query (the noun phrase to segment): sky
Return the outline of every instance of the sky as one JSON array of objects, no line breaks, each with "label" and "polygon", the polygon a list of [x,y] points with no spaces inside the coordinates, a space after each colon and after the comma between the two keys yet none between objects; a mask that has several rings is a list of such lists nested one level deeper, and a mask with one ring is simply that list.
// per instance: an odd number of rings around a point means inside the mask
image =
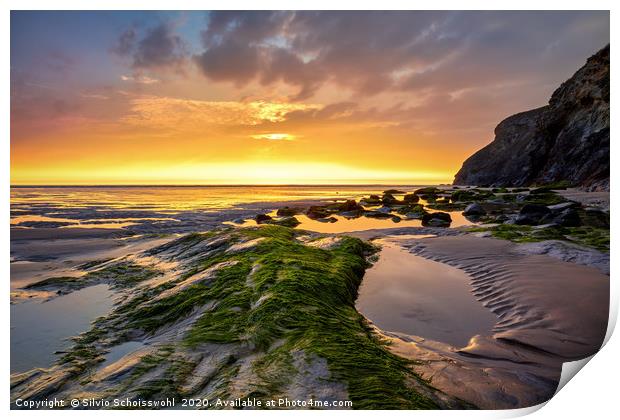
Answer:
[{"label": "sky", "polygon": [[11,20],[11,184],[170,184],[437,183],[450,182],[466,157],[493,140],[493,128],[508,115],[545,105],[553,91],[583,65],[588,57],[609,43],[609,13],[604,11],[403,12],[269,11],[156,12],[124,11],[75,12],[65,11],[12,11]]}]

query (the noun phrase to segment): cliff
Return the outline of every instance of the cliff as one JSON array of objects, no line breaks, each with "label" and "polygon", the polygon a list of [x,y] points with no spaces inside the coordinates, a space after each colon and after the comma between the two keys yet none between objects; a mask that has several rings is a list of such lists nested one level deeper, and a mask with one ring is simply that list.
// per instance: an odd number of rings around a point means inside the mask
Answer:
[{"label": "cliff", "polygon": [[468,158],[455,176],[454,185],[518,186],[540,185],[560,182],[593,190],[609,190],[610,142],[609,115],[609,65],[610,49],[608,45],[587,60],[586,64],[556,90],[551,97],[548,105],[508,117],[495,128],[495,140]]}]

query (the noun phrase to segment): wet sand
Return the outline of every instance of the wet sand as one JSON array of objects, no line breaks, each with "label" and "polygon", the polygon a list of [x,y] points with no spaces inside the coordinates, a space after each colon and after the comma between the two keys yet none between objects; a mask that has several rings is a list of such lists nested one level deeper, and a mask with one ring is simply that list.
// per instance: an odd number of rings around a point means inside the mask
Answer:
[{"label": "wet sand", "polygon": [[414,254],[461,269],[470,276],[473,295],[499,318],[491,336],[480,335],[473,338],[466,347],[461,348],[415,336],[387,333],[393,340],[392,350],[403,356],[425,361],[415,369],[430,380],[433,385],[445,392],[471,402],[482,408],[511,408],[529,406],[545,401],[554,394],[561,371],[561,364],[566,361],[582,359],[596,352],[602,344],[607,327],[609,295],[609,277],[596,268],[565,262],[547,255],[532,255],[510,242],[468,235],[405,241],[404,245]]},{"label": "wet sand", "polygon": [[610,191],[589,192],[574,188],[569,188],[565,190],[557,190],[556,192],[569,200],[580,202],[585,206],[594,206],[599,207],[605,210],[608,210],[610,206]]}]

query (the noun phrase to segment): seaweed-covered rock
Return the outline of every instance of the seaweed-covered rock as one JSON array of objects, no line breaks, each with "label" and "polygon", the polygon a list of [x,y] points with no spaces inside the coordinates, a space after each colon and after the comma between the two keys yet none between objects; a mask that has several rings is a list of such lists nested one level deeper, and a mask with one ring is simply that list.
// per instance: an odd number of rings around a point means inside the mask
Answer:
[{"label": "seaweed-covered rock", "polygon": [[289,217],[284,217],[276,219],[274,219],[264,222],[265,223],[294,228],[297,226],[302,223],[295,217],[293,216],[287,216]]},{"label": "seaweed-covered rock", "polygon": [[282,217],[293,216],[299,213],[300,211],[299,209],[286,206],[285,207],[279,208],[276,213],[278,217],[279,216]]},{"label": "seaweed-covered rock", "polygon": [[419,196],[415,194],[407,194],[403,196],[403,201],[408,204],[418,203],[419,201]]},{"label": "seaweed-covered rock", "polygon": [[376,211],[366,211],[364,214],[365,218],[366,217],[381,219],[387,219],[393,217],[393,215],[389,213],[382,212]]},{"label": "seaweed-covered rock", "polygon": [[414,194],[419,196],[424,195],[436,195],[440,193],[441,191],[439,188],[435,187],[422,187],[424,188],[415,189]]}]

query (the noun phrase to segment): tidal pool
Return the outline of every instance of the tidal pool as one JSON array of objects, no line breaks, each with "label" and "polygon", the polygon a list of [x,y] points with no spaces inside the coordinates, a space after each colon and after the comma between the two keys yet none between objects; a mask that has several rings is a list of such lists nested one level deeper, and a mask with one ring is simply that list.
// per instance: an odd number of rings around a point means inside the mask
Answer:
[{"label": "tidal pool", "polygon": [[112,309],[113,301],[108,285],[101,284],[93,286],[44,302],[33,300],[12,305],[10,311],[11,332],[10,336],[11,356],[10,361],[11,373],[22,372],[38,367],[49,367],[60,356],[54,353],[68,348],[71,344],[69,338],[89,329],[92,321],[98,317],[106,314]]},{"label": "tidal pool", "polygon": [[497,317],[477,300],[470,291],[469,276],[461,270],[411,254],[395,241],[386,239],[378,241],[382,248],[379,259],[365,274],[356,303],[357,310],[382,330],[414,335],[460,347],[466,346],[470,338],[476,335],[491,335],[493,327],[497,321]]}]

